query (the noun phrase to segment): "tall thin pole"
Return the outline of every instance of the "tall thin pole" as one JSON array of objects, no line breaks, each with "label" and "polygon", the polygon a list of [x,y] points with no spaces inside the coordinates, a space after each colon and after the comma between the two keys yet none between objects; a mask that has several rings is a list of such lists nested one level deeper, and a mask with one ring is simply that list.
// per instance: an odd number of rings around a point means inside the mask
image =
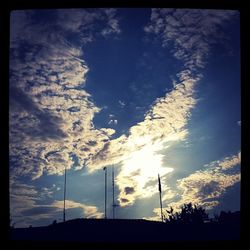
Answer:
[{"label": "tall thin pole", "polygon": [[114,167],[112,167],[112,182],[113,196],[113,220],[115,217],[115,210],[114,195]]},{"label": "tall thin pole", "polygon": [[163,216],[162,206],[162,202],[161,191],[160,193],[160,201],[161,211],[161,215],[162,223],[164,221]]},{"label": "tall thin pole", "polygon": [[105,172],[105,219],[107,219],[107,169],[105,166],[103,169]]},{"label": "tall thin pole", "polygon": [[162,198],[161,194],[162,190],[161,187],[161,183],[159,173],[158,175],[158,179],[159,191],[160,200],[161,214],[161,218],[163,223],[163,218],[162,203]]},{"label": "tall thin pole", "polygon": [[65,206],[66,192],[66,167],[65,165],[65,169],[64,178],[65,176],[64,181],[64,202],[63,217],[63,222],[65,222]]}]

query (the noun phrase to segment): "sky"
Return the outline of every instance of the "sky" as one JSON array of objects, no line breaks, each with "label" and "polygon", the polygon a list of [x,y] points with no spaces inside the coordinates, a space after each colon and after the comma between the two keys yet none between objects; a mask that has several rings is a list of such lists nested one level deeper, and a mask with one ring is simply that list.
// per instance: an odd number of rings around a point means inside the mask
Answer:
[{"label": "sky", "polygon": [[55,220],[59,222],[63,220],[64,171],[67,170],[66,202],[66,219],[83,218],[104,218],[104,167],[107,167],[107,217],[112,219],[112,168],[115,176],[115,218],[161,220],[158,184],[158,173],[161,179],[163,212],[171,206],[177,211],[185,203],[191,202],[202,206],[212,215],[223,211],[240,211],[241,118],[240,47],[240,13],[234,10],[121,8],[89,9],[17,10],[11,12],[10,23],[9,136],[10,208],[11,222],[15,227],[46,226]]}]

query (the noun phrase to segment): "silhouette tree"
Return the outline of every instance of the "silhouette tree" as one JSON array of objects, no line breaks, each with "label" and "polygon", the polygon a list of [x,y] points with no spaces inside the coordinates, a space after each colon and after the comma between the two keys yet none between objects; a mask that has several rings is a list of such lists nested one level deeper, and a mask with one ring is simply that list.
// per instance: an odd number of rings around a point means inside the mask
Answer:
[{"label": "silhouette tree", "polygon": [[166,219],[166,222],[168,222],[172,223],[177,221],[179,216],[177,215],[180,215],[176,212],[175,214],[173,209],[174,208],[170,207],[170,210],[166,210],[168,214],[168,219]]},{"label": "silhouette tree", "polygon": [[208,215],[205,210],[205,209],[200,206],[194,205],[191,203],[187,203],[189,204],[185,204],[181,207],[181,211],[179,212],[174,213],[172,206],[171,208],[170,206],[170,210],[167,210],[168,216],[168,220],[167,218],[166,222],[174,223],[191,224],[199,224],[204,223],[204,221],[208,219]]}]

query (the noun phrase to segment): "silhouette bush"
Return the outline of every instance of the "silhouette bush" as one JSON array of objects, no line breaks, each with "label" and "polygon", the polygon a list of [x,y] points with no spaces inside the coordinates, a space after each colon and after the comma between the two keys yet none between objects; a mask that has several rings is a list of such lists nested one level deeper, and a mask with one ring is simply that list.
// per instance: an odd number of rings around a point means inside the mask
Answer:
[{"label": "silhouette bush", "polygon": [[220,215],[218,218],[218,223],[227,224],[235,225],[239,223],[240,221],[240,213],[239,211],[235,212],[227,211],[229,212],[222,211],[221,210]]},{"label": "silhouette bush", "polygon": [[57,224],[57,220],[54,220],[51,225],[54,226]]},{"label": "silhouette bush", "polygon": [[174,212],[172,207],[170,207],[170,210],[167,210],[168,215],[168,219],[166,219],[166,222],[174,223],[189,224],[199,224],[204,223],[205,220],[208,220],[208,215],[205,210],[205,209],[200,206],[194,205],[192,203],[188,203],[183,205],[180,212]]}]

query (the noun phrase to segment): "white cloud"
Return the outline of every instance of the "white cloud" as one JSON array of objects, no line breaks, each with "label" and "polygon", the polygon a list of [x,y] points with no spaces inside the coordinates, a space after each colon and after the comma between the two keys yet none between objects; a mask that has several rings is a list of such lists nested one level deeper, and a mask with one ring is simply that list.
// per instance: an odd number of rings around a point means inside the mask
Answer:
[{"label": "white cloud", "polygon": [[182,179],[178,181],[177,187],[183,191],[181,201],[172,203],[169,204],[178,207],[185,203],[191,202],[202,205],[207,207],[205,208],[213,208],[205,203],[210,199],[215,199],[214,201],[220,197],[225,191],[229,187],[240,181],[240,173],[236,174],[230,175],[219,172],[220,173],[215,173],[217,169],[213,171],[206,171],[196,172],[187,177]]},{"label": "white cloud", "polygon": [[[75,202],[71,200],[66,200],[65,203],[66,209],[77,208],[81,208],[82,210],[82,216],[85,218],[103,218],[103,213],[98,211],[98,208],[95,206],[83,204],[84,203]],[[64,205],[64,201],[58,201],[56,200],[50,205],[49,206],[57,208],[62,210]]]},{"label": "white cloud", "polygon": [[101,32],[101,34],[105,37],[109,36],[111,34],[120,34],[121,32],[121,30],[119,26],[119,21],[116,15],[116,10],[114,9],[104,9],[104,13],[107,15],[108,19],[108,23],[107,27],[104,28]]},{"label": "white cloud", "polygon": [[225,10],[220,10],[178,9],[165,9],[161,8],[159,9],[152,9],[151,16],[151,20],[147,26],[144,29],[146,33],[154,33],[161,39],[163,48],[173,43],[174,48],[173,53],[176,58],[184,61],[185,67],[192,70],[199,68],[203,68],[205,65],[205,60],[207,57],[212,44],[221,40],[224,40],[224,35],[219,28],[237,14],[237,11]]},{"label": "white cloud", "polygon": [[[114,22],[116,14],[116,9],[99,9],[95,10],[89,9],[56,10],[53,20],[42,23],[38,20],[34,21],[33,17],[38,11],[14,11],[11,15],[11,54],[10,68],[12,72],[10,82],[10,144],[11,176],[17,176],[24,175],[36,179],[45,174],[63,174],[64,167],[68,169],[72,167],[73,162],[71,154],[75,154],[78,158],[80,166],[76,167],[80,170],[86,159],[95,154],[103,148],[106,142],[116,130],[105,128],[99,130],[95,129],[92,122],[95,114],[101,110],[89,100],[90,95],[84,89],[88,67],[81,57],[82,53],[81,47],[69,43],[65,38],[67,34],[76,34],[80,43],[88,34],[91,39],[96,35],[93,28],[99,19],[110,28],[110,21]],[[40,10],[39,13],[51,15],[50,11]],[[20,47],[24,43],[28,49],[24,52]],[[98,28],[100,32],[105,26]],[[117,124],[117,120],[114,120],[113,124]]]},{"label": "white cloud", "polygon": [[238,155],[236,155],[229,157],[224,158],[222,162],[221,160],[219,163],[219,167],[221,167],[223,169],[230,169],[241,163],[241,152],[239,152]]},{"label": "white cloud", "polygon": [[[187,197],[185,198],[191,200],[196,199],[200,201],[199,203],[209,198],[218,198],[222,194],[223,194],[227,187],[231,186],[240,181],[240,169],[235,168],[240,165],[241,161],[240,156],[240,152],[239,154],[226,157],[221,160],[212,162],[209,164],[205,165],[205,169],[200,170],[184,178],[177,181],[178,182],[177,186],[183,191],[182,197]],[[236,169],[238,173],[231,173],[227,171],[230,170]],[[214,190],[213,188],[216,186]]]},{"label": "white cloud", "polygon": [[112,125],[117,125],[118,124],[118,120],[114,119],[110,119],[112,120],[109,120],[108,124],[110,125],[114,124]]},{"label": "white cloud", "polygon": [[124,108],[126,104],[124,104],[126,103],[120,100],[118,102],[121,107]]},{"label": "white cloud", "polygon": [[39,192],[39,199],[44,200],[46,200],[48,198],[53,198],[54,193],[60,190],[61,188],[57,186],[54,184],[50,187],[42,187],[40,191]]}]

